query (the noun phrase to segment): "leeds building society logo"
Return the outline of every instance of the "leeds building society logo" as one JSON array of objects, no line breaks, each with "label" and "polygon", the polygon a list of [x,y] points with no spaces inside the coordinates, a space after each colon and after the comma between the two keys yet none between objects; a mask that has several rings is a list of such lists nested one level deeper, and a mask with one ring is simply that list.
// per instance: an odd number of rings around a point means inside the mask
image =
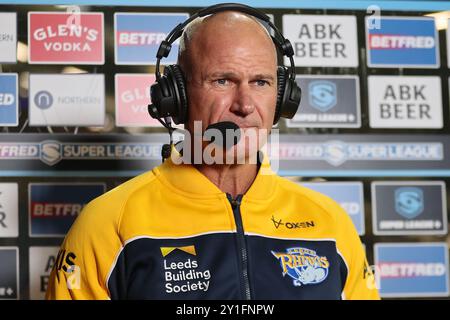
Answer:
[{"label": "leeds building society logo", "polygon": [[422,213],[424,209],[424,199],[423,192],[421,189],[414,187],[402,187],[395,190],[395,208],[397,213],[404,217],[408,219],[412,219],[416,217]]},{"label": "leeds building society logo", "polygon": [[314,81],[309,84],[308,90],[309,88],[309,102],[311,106],[323,112],[327,111],[335,106],[337,102],[337,93],[336,84],[330,81]]},{"label": "leeds building society logo", "polygon": [[[176,293],[180,294],[198,291],[207,292],[210,286],[211,273],[209,269],[203,270],[200,266],[200,264],[196,258],[197,254],[194,244],[189,246],[177,247],[160,247],[163,258],[164,277],[165,283],[165,292],[169,294]],[[178,259],[186,255],[180,256],[174,253],[181,251],[189,255],[187,260],[183,259],[181,261]],[[171,257],[168,259],[169,254]]]},{"label": "leeds building society logo", "polygon": [[318,256],[316,251],[300,247],[286,249],[286,253],[270,251],[280,262],[283,276],[287,274],[294,279],[293,282],[294,286],[298,286],[312,284],[317,284],[322,282],[327,278],[330,264],[326,256]]}]

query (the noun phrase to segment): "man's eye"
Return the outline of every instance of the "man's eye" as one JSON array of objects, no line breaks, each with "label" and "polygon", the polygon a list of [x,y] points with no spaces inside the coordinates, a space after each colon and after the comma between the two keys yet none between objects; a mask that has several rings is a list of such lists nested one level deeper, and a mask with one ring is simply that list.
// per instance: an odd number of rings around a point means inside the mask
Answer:
[{"label": "man's eye", "polygon": [[265,80],[257,80],[256,83],[258,86],[264,86],[269,84],[269,82]]},{"label": "man's eye", "polygon": [[227,83],[227,79],[217,79],[216,82],[217,84],[222,85],[226,85]]}]

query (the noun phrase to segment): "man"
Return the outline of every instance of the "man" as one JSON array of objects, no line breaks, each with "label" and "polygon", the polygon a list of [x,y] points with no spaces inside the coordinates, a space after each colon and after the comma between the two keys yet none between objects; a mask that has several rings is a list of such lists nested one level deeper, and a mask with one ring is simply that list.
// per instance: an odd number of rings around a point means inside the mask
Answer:
[{"label": "man", "polygon": [[[173,150],[172,159],[168,159],[160,166],[123,184],[89,203],[75,222],[64,242],[50,279],[47,298],[56,299],[379,299],[373,284],[373,276],[368,267],[360,240],[349,217],[337,203],[318,193],[281,178],[270,172],[267,158],[260,164],[249,161],[256,152],[247,146],[245,136],[237,145],[227,150],[226,154],[244,148],[244,162],[229,164],[213,163],[175,164],[181,155]],[[238,12],[226,11],[197,20],[187,28],[180,46],[179,63],[186,77],[189,112],[185,127],[194,137],[195,121],[201,121],[202,133],[211,124],[229,121],[236,123],[244,132],[271,130],[277,96],[277,52],[267,32],[254,18]],[[261,138],[258,142],[258,149],[265,142]],[[287,228],[288,223],[297,228]]]}]

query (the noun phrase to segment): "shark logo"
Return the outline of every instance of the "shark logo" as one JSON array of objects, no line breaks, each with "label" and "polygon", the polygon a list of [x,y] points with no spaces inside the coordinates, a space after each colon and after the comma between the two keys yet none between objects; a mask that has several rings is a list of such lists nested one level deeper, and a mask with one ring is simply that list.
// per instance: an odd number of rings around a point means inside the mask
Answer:
[{"label": "shark logo", "polygon": [[279,260],[282,270],[283,276],[288,275],[292,278],[294,286],[308,285],[321,283],[327,278],[330,264],[326,256],[318,256],[316,251],[300,247],[286,249],[286,253],[280,252],[282,253],[271,251],[271,253]]}]

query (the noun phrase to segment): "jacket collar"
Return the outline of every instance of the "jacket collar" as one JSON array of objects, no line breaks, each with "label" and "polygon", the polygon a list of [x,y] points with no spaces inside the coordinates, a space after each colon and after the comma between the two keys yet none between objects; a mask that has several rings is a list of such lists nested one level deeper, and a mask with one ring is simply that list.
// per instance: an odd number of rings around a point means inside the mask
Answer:
[{"label": "jacket collar", "polygon": [[[226,194],[221,190],[205,176],[192,165],[188,164],[177,164],[180,159],[180,155],[176,150],[172,149],[174,160],[170,157],[161,165],[155,168],[154,172],[156,176],[166,183],[180,191],[187,196],[206,198],[217,197],[222,197]],[[274,192],[276,184],[276,176],[271,167],[267,155],[264,155],[264,159],[260,166],[256,177],[249,189],[242,198],[252,201],[269,201]]]}]

